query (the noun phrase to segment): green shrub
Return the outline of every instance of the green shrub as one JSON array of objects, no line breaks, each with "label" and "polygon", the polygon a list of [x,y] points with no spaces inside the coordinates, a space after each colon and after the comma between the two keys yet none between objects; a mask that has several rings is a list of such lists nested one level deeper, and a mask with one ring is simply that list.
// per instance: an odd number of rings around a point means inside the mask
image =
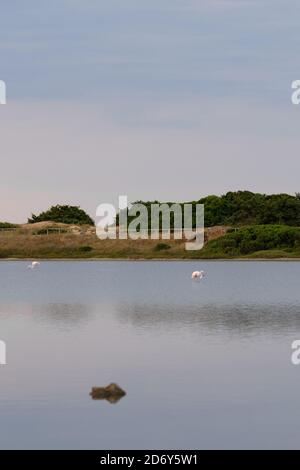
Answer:
[{"label": "green shrub", "polygon": [[57,206],[52,206],[49,210],[38,215],[32,214],[32,217],[28,219],[28,223],[32,224],[39,222],[49,221],[68,224],[73,224],[84,225],[82,224],[90,225],[94,225],[94,222],[88,214],[78,206],[60,205],[55,205]]},{"label": "green shrub", "polygon": [[94,249],[90,246],[81,246],[80,248],[79,246],[79,251],[84,252],[90,252]]},{"label": "green shrub", "polygon": [[0,222],[0,229],[6,229],[17,228],[17,225],[6,222]]},{"label": "green shrub", "polygon": [[171,246],[165,243],[159,243],[155,246],[154,251],[158,251],[167,250],[171,248]]},{"label": "green shrub", "polygon": [[260,251],[271,250],[296,250],[300,248],[300,228],[281,225],[258,225],[250,227],[242,228],[235,232],[228,233],[219,239],[213,240],[207,244],[204,250],[210,253],[229,254],[232,256],[247,255]]}]

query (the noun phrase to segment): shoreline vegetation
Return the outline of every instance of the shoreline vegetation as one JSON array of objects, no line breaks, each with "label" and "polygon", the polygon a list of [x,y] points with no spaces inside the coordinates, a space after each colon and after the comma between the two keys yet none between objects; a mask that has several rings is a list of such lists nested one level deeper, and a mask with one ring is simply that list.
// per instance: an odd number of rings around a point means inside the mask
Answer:
[{"label": "shoreline vegetation", "polygon": [[101,240],[96,237],[96,227],[71,225],[66,227],[65,225],[51,222],[44,222],[31,225],[22,225],[12,229],[0,230],[0,260],[10,259],[19,260],[26,259],[73,260],[188,260],[273,260],[283,259],[287,260],[300,259],[300,227],[291,227],[280,225],[263,225],[235,228],[222,226],[212,227],[205,229],[205,244],[202,250],[196,251],[186,251],[185,246],[185,240],[129,240]]},{"label": "shoreline vegetation", "polygon": [[[209,196],[191,204],[205,204],[205,244],[202,250],[188,252],[185,248],[185,240],[147,239],[129,240],[111,239],[101,240],[97,237],[94,222],[79,206],[54,206],[38,215],[32,215],[27,224],[13,224],[0,221],[0,260],[29,260],[33,259],[64,260],[199,260],[300,260],[300,196],[298,192],[295,196],[285,194],[267,195],[252,193],[248,191],[227,192],[224,196]],[[151,207],[151,202],[144,202],[147,207]],[[171,230],[173,220],[170,212]],[[149,217],[149,229],[152,221]],[[169,207],[174,203],[169,202]]]},{"label": "shoreline vegetation", "polygon": [[[123,263],[130,262],[187,262],[191,263],[197,259],[169,258],[102,258],[39,258],[39,261],[44,262],[125,262]],[[300,257],[298,258],[224,258],[213,258],[215,259],[207,258],[201,258],[201,261],[208,262],[266,262],[300,262]],[[37,258],[4,258],[0,259],[0,263],[11,262],[30,262]]]}]

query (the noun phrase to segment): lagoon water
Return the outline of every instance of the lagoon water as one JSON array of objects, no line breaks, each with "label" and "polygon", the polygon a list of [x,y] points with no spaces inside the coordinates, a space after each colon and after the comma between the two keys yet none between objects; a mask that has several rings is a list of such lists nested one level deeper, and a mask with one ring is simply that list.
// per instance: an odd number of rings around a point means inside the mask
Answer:
[{"label": "lagoon water", "polygon": [[[291,342],[300,338],[300,262],[120,262],[43,262],[37,270],[27,270],[28,262],[0,262],[0,338],[7,344],[7,365],[0,367],[0,449],[129,449],[300,448],[299,428],[300,416],[300,367],[291,364]],[[89,393],[92,386],[104,386],[116,381],[128,394],[117,403],[91,400]],[[203,268],[207,274],[204,280],[197,282],[190,280],[191,271]]]}]

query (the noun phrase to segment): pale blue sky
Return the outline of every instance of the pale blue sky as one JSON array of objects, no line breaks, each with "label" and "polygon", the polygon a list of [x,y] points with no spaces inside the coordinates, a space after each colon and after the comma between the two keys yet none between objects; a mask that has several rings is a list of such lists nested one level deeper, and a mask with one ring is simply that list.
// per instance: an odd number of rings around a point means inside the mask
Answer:
[{"label": "pale blue sky", "polygon": [[8,105],[0,107],[1,168],[0,203],[0,219],[23,221],[30,213],[45,209],[52,203],[80,204],[94,216],[97,205],[103,202],[113,202],[119,194],[128,194],[129,199],[145,199],[185,200],[197,198],[209,193],[222,193],[228,190],[245,189],[266,192],[294,192],[300,190],[298,179],[300,164],[297,152],[300,126],[300,107],[290,105],[291,81],[300,78],[300,3],[295,0],[54,0],[11,0],[1,4],[0,29],[0,79],[7,81]]}]

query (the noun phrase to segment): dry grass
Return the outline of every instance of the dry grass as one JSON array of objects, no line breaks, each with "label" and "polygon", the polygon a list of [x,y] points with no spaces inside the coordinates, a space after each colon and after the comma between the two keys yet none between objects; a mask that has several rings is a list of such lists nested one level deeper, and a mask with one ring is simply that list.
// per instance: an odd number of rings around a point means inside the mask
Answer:
[{"label": "dry grass", "polygon": [[[99,258],[150,259],[160,259],[164,258],[173,259],[185,259],[203,257],[204,253],[201,251],[187,251],[185,248],[185,240],[118,240],[100,240],[96,235],[95,228],[88,226],[71,226],[49,222],[40,222],[42,223],[20,225],[16,231],[0,231],[0,258],[47,258],[51,259],[60,258],[84,258],[88,259]],[[205,241],[223,235],[227,228],[223,227],[216,230],[211,229],[205,233]],[[52,228],[60,229],[66,231],[66,233],[60,233],[50,232]],[[44,233],[50,228],[49,234]],[[44,234],[37,234],[43,232]]]},{"label": "dry grass", "polygon": [[5,233],[0,233],[0,258],[130,258],[177,258],[186,257],[186,252],[183,241],[163,240],[170,248],[164,249],[157,249],[160,240],[100,240],[94,235],[88,235],[84,234],[80,235],[70,233],[43,235],[35,235],[18,232],[9,232]]}]

